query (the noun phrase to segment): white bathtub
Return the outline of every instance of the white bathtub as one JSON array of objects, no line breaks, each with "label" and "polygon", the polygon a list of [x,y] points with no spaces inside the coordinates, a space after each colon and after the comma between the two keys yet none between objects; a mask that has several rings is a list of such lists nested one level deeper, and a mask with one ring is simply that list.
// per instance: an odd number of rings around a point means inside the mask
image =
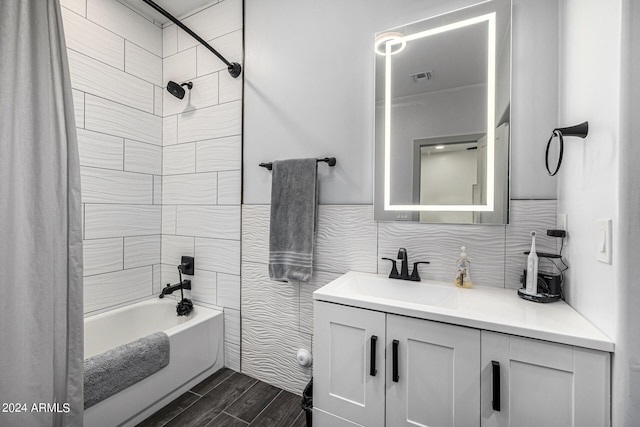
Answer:
[{"label": "white bathtub", "polygon": [[187,317],[176,317],[176,300],[169,298],[146,301],[85,318],[85,358],[95,355],[158,331],[163,331],[169,336],[170,346],[170,362],[168,366],[117,394],[112,396],[85,410],[84,426],[97,427],[134,426],[202,380],[224,366],[223,331],[223,312],[195,305],[192,313]]}]

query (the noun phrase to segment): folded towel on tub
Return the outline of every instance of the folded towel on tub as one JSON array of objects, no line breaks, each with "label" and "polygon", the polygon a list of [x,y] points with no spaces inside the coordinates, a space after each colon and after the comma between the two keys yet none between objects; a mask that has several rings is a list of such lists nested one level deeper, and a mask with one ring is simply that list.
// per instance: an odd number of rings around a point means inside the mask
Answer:
[{"label": "folded towel on tub", "polygon": [[314,158],[274,161],[272,165],[272,183],[269,252],[269,274],[271,279],[279,281],[297,280],[305,282],[311,280],[316,219],[317,197],[317,160]]},{"label": "folded towel on tub", "polygon": [[167,366],[170,358],[170,348],[169,337],[163,332],[158,332],[147,336],[91,357],[84,361],[84,405],[86,409],[138,382]]}]

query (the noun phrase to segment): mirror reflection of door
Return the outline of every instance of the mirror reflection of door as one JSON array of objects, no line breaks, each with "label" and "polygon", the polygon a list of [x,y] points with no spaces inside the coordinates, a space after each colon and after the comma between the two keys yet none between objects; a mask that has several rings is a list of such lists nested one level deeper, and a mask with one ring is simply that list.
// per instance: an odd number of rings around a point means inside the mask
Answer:
[{"label": "mirror reflection of door", "polygon": [[[487,203],[482,190],[486,173],[486,137],[482,134],[469,134],[443,138],[426,138],[414,140],[415,151],[418,157],[414,171],[414,204],[467,205]],[[462,212],[448,212],[444,211],[436,212],[420,212],[420,222],[436,223],[441,222],[474,223],[474,213],[470,211]]]}]

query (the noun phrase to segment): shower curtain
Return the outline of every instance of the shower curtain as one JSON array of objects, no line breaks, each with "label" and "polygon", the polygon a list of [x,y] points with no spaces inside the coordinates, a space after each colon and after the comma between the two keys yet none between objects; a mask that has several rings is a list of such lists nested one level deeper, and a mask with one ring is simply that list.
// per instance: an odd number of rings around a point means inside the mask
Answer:
[{"label": "shower curtain", "polygon": [[0,406],[0,426],[82,426],[83,411],[83,324],[81,210],[79,164],[72,97],[59,0],[0,0]]}]

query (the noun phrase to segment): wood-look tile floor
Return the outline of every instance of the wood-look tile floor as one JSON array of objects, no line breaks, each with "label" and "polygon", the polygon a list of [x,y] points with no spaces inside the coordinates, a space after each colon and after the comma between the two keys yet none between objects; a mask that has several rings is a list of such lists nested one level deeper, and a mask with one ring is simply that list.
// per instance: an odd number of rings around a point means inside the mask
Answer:
[{"label": "wood-look tile floor", "polygon": [[136,427],[196,427],[200,426],[213,427],[306,427],[306,416],[300,405],[301,397],[227,368],[223,368],[197,385],[142,422]]}]

